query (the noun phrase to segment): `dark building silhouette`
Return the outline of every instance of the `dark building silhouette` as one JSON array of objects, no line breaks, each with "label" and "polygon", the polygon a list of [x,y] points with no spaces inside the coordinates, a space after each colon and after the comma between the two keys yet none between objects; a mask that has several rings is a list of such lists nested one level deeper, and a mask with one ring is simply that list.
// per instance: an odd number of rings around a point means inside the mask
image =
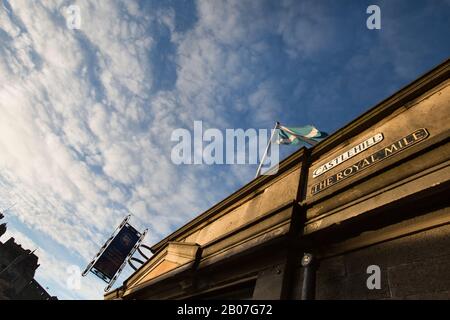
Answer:
[{"label": "dark building silhouette", "polygon": [[[1,225],[0,223],[0,237],[5,233],[7,229],[6,227],[6,223],[2,223]],[[0,215],[0,220],[4,218],[4,216],[1,212]]]},{"label": "dark building silhouette", "polygon": [[[56,298],[49,295],[46,291],[34,278],[35,272],[39,266],[38,261],[38,257],[30,250],[22,248],[21,245],[16,243],[14,238],[11,238],[4,243],[0,241],[0,300],[51,300]],[[0,224],[0,238],[6,231],[6,223]],[[4,216],[0,214],[0,220]]]},{"label": "dark building silhouette", "polygon": [[5,233],[7,229],[6,224],[7,223],[2,223],[4,224],[0,224],[0,237]]}]

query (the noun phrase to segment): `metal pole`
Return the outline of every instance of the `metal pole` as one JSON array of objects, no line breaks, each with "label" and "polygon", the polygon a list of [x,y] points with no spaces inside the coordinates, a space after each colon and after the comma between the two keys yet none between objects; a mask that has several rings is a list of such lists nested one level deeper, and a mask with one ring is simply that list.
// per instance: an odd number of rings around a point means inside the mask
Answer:
[{"label": "metal pole", "polygon": [[0,218],[1,220],[4,216],[4,213],[12,208],[17,204],[15,203],[6,209],[2,211],[0,211]]},{"label": "metal pole", "polygon": [[315,260],[312,254],[305,253],[302,259],[301,263],[304,269],[302,289],[301,300],[314,300],[315,296],[315,284],[316,280],[315,267]]},{"label": "metal pole", "polygon": [[264,153],[259,165],[256,173],[255,178],[257,178],[260,174],[262,167],[263,164],[267,155],[268,151],[273,139],[273,137],[279,125],[279,122],[277,121],[274,128],[269,141],[267,145]]}]

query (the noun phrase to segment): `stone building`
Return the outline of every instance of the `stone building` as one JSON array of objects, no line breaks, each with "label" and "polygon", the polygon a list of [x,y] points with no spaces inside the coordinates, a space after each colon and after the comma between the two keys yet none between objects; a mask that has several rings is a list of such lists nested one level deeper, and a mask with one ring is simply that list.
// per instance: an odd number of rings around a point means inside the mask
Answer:
[{"label": "stone building", "polygon": [[151,247],[154,255],[118,288],[106,294],[104,299],[213,299],[407,299],[450,298],[450,92],[450,60],[449,59],[380,103],[310,149],[302,148],[281,162],[277,175],[260,176]]},{"label": "stone building", "polygon": [[[16,243],[14,238],[10,238],[4,243],[0,242],[0,300],[46,300],[57,299],[48,294],[44,288],[34,279],[35,271],[39,267],[38,258],[34,253],[29,250],[22,248],[21,245]],[[6,224],[0,224],[0,238],[6,230]],[[4,217],[1,214],[0,219]]]}]

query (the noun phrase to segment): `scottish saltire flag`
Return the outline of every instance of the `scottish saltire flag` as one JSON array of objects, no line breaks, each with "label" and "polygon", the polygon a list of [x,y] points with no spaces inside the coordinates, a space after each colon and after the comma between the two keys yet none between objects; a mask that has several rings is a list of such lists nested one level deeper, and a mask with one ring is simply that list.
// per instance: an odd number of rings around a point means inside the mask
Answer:
[{"label": "scottish saltire flag", "polygon": [[311,125],[308,125],[300,127],[287,127],[280,125],[278,126],[279,132],[279,138],[277,142],[279,144],[283,144],[296,145],[302,143],[300,142],[305,142],[309,144],[314,145],[329,135],[327,133],[319,130],[315,127]]}]

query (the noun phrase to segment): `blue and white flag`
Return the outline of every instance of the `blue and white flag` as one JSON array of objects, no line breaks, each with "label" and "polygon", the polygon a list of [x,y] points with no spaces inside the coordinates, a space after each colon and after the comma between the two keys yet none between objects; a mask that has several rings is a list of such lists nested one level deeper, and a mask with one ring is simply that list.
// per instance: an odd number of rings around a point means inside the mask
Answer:
[{"label": "blue and white flag", "polygon": [[287,127],[280,125],[278,126],[279,132],[279,138],[276,142],[279,144],[298,145],[302,142],[305,142],[311,145],[315,145],[329,135],[325,132],[319,130],[315,127],[311,125],[308,125],[300,127]]}]

